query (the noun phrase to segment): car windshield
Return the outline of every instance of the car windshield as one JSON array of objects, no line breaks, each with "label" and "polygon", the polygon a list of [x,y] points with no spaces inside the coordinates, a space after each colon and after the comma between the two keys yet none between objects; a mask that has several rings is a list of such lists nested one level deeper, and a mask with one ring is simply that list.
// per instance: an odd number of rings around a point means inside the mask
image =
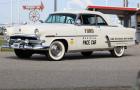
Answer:
[{"label": "car windshield", "polygon": [[62,14],[53,14],[49,15],[48,19],[44,22],[47,23],[59,23],[70,24],[74,24],[75,23],[76,15],[74,14],[64,14],[60,13]]}]

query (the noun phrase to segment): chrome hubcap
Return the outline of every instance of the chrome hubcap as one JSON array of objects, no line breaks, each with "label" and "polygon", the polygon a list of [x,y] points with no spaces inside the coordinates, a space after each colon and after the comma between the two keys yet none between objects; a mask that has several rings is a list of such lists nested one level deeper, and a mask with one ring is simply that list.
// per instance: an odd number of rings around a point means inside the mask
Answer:
[{"label": "chrome hubcap", "polygon": [[122,54],[123,52],[123,47],[116,47],[115,49],[117,50],[115,50],[117,54]]},{"label": "chrome hubcap", "polygon": [[51,54],[55,57],[59,57],[62,53],[62,48],[60,44],[56,43],[51,46],[51,51],[50,49]]},{"label": "chrome hubcap", "polygon": [[114,50],[116,56],[121,57],[124,53],[124,47],[122,46],[118,46],[120,47],[115,47]]}]

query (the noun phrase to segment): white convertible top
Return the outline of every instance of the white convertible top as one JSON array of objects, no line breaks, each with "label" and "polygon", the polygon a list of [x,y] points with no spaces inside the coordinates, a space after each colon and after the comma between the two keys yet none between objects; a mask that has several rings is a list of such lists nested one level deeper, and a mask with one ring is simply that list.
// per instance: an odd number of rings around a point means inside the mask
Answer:
[{"label": "white convertible top", "polygon": [[63,13],[76,14],[96,14],[102,16],[108,24],[110,26],[122,26],[118,23],[116,23],[112,22],[112,21],[108,14],[104,14],[100,12],[96,11],[90,11],[86,10],[76,11],[69,10],[71,11],[68,10],[66,11],[61,11],[52,13],[52,14]]}]

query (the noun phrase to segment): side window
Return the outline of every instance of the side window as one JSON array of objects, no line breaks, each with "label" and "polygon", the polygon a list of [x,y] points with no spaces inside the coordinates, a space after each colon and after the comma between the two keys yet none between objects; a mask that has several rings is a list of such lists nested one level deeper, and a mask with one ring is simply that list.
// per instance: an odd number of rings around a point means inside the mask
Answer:
[{"label": "side window", "polygon": [[80,17],[83,25],[96,25],[96,19],[95,15],[91,14],[82,14],[84,15],[80,15],[82,16]]},{"label": "side window", "polygon": [[100,16],[96,15],[97,23],[98,24],[96,25],[107,26],[107,24],[105,20]]}]

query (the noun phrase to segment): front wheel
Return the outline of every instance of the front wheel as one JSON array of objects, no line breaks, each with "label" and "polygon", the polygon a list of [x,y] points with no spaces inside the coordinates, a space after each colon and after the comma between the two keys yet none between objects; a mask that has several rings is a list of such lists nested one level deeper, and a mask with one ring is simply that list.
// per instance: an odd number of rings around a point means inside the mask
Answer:
[{"label": "front wheel", "polygon": [[115,47],[112,51],[111,49],[110,52],[113,56],[118,57],[122,57],[123,56],[125,51],[125,47],[123,46],[117,46],[119,47]]},{"label": "front wheel", "polygon": [[46,55],[49,60],[58,61],[59,61],[64,57],[65,53],[65,47],[63,43],[59,41],[54,41],[50,46],[49,50],[47,51],[47,55]]},{"label": "front wheel", "polygon": [[17,57],[23,59],[30,58],[32,56],[33,52],[29,50],[26,50],[14,49],[14,51]]}]

